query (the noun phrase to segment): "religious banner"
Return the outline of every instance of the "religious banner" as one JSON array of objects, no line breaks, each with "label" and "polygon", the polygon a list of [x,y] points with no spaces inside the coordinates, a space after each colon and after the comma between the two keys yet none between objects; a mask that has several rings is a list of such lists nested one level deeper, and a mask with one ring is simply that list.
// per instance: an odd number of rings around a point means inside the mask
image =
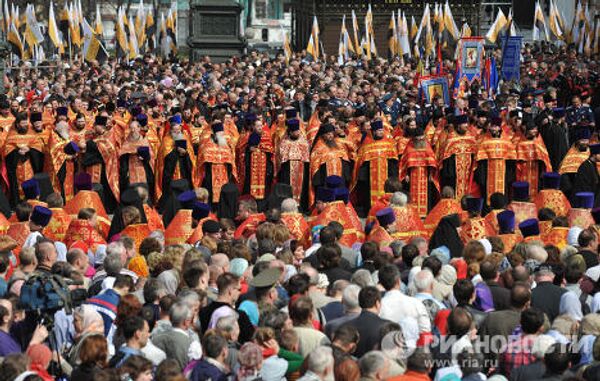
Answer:
[{"label": "religious banner", "polygon": [[457,47],[458,51],[458,57],[459,61],[458,63],[460,76],[459,81],[467,80],[469,84],[476,80],[481,80],[481,74],[484,62],[484,37],[462,37]]},{"label": "religious banner", "polygon": [[449,86],[447,77],[443,75],[438,76],[424,76],[419,79],[419,90],[422,95],[422,99],[424,99],[426,104],[431,104],[437,96],[443,97],[445,106],[450,106]]},{"label": "religious banner", "polygon": [[520,81],[520,61],[522,40],[522,36],[507,36],[504,42],[501,73],[504,80],[507,81]]}]

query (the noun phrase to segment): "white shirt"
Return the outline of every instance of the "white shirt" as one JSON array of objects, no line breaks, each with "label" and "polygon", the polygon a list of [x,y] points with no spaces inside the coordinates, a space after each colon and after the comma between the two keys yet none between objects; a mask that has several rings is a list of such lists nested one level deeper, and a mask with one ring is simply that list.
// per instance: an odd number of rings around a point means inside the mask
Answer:
[{"label": "white shirt", "polygon": [[[202,359],[201,358],[203,353],[201,345],[199,341],[193,340],[188,349],[188,357],[189,361]],[[178,332],[186,336],[187,337],[189,337],[189,333],[180,328],[173,328],[173,332]]]},{"label": "white shirt", "polygon": [[386,292],[381,301],[380,317],[397,323],[408,317],[415,319],[418,324],[420,332],[431,332],[431,324],[427,310],[421,301],[413,297],[408,296],[397,290],[391,290]]},{"label": "white shirt", "polygon": [[158,366],[160,363],[166,359],[166,355],[161,349],[156,347],[149,339],[145,347],[141,349],[141,351],[146,359],[150,360],[154,365],[154,366]]}]

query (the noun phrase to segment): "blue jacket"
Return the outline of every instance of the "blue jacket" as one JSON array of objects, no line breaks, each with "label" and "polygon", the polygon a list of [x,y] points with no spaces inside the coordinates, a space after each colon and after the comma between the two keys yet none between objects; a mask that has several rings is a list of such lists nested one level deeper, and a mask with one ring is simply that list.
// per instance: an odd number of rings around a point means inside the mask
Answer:
[{"label": "blue jacket", "polygon": [[199,361],[193,370],[189,381],[225,381],[228,379],[228,375],[224,373],[218,368],[214,365],[210,363],[203,358],[203,359]]}]

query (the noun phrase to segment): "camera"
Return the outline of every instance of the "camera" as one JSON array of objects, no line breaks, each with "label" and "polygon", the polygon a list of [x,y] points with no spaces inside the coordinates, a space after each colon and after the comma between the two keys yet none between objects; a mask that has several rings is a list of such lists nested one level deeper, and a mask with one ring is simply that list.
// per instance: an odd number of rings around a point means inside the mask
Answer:
[{"label": "camera", "polygon": [[35,272],[25,282],[22,287],[20,297],[20,303],[23,309],[27,312],[37,312],[40,317],[43,317],[43,322],[48,326],[52,325],[52,318],[55,312],[64,309],[67,314],[71,314],[74,308],[80,306],[87,298],[87,291],[83,289],[70,290],[68,286],[81,284],[81,282],[75,282],[60,275],[40,272]]}]

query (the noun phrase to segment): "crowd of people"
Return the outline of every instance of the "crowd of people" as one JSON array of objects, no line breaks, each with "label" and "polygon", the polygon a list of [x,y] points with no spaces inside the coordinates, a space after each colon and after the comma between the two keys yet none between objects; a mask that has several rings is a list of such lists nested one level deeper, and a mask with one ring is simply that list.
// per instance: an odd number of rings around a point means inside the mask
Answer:
[{"label": "crowd of people", "polygon": [[[413,59],[354,61],[340,68],[336,62],[313,62],[300,55],[271,57],[254,52],[219,63],[159,58],[149,55],[129,62],[63,63],[35,68],[25,63],[8,71],[4,80],[7,93],[0,95],[0,380],[42,381],[333,380],[455,381],[600,380],[600,147],[595,121],[600,112],[597,61],[577,54],[575,47],[525,44],[520,82],[504,82],[493,96],[476,81],[447,105],[441,95],[424,104],[419,87],[422,65]],[[70,302],[50,308],[30,308],[33,298],[44,298],[39,279],[60,279]],[[453,61],[445,60],[441,69],[452,83]]]}]

